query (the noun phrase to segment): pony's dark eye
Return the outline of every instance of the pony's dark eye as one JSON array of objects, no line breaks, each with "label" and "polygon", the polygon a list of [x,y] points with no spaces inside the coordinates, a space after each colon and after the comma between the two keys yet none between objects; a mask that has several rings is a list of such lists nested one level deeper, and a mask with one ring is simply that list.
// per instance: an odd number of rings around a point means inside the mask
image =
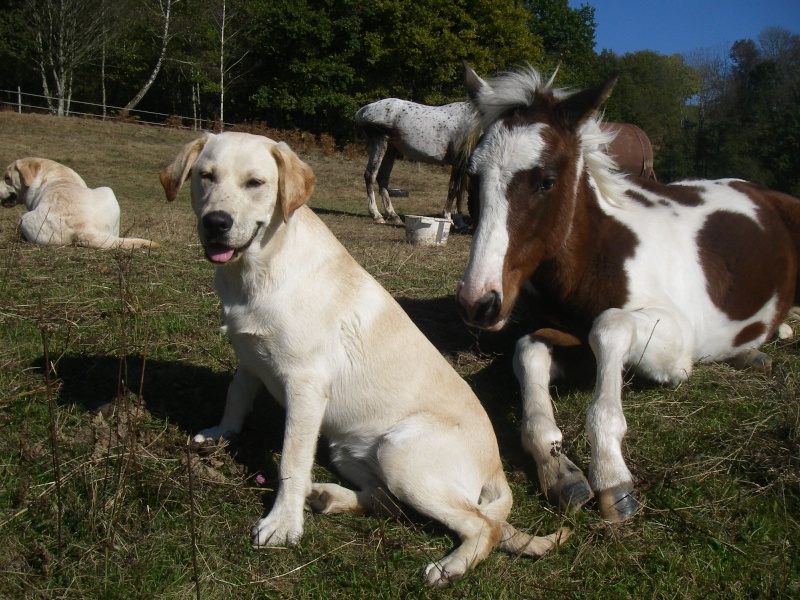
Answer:
[{"label": "pony's dark eye", "polygon": [[556,182],[556,178],[546,178],[542,180],[539,186],[538,191],[546,191],[551,190],[554,186]]}]

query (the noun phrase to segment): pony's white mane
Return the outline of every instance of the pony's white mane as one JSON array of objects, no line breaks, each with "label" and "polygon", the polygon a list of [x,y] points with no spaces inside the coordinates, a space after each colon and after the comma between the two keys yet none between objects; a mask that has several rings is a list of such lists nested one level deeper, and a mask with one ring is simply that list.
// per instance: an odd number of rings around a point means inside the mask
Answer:
[{"label": "pony's white mane", "polygon": [[618,199],[623,198],[628,187],[616,162],[605,150],[616,136],[618,132],[604,131],[599,127],[602,122],[602,114],[597,114],[582,124],[579,130],[579,138],[587,170],[602,199],[614,206],[620,206]]},{"label": "pony's white mane", "polygon": [[[554,88],[553,83],[558,69],[546,80],[531,64],[516,71],[507,71],[487,80],[489,85],[479,90],[473,99],[479,114],[479,129],[484,131],[502,116],[513,109],[529,107],[534,104],[537,95],[550,93],[559,101],[575,93],[567,88]],[[583,123],[578,132],[581,148],[587,169],[601,196],[610,204],[619,205],[613,200],[624,196],[625,184],[616,162],[604,151],[616,136],[615,132],[601,130],[602,114],[598,114]]]}]

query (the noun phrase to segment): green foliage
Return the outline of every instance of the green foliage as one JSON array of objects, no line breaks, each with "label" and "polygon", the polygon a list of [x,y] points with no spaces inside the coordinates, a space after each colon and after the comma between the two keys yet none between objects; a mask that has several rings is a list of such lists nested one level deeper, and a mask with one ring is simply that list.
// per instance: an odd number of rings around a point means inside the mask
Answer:
[{"label": "green foliage", "polygon": [[684,146],[694,147],[695,175],[705,177],[740,177],[798,196],[800,192],[800,156],[796,150],[800,139],[800,36],[779,28],[767,28],[757,40],[740,40],[732,44],[724,67],[714,64],[713,57],[698,60],[693,66],[702,74],[716,73],[715,77],[705,77],[694,111],[689,113],[682,133]]},{"label": "green foliage", "polygon": [[343,135],[341,116],[347,115],[348,131],[353,129],[350,123],[357,106],[350,91],[358,82],[359,76],[355,68],[355,61],[361,50],[360,35],[362,15],[361,3],[353,0],[336,1],[332,0],[266,0],[254,8],[255,25],[254,34],[260,42],[255,50],[260,66],[254,74],[260,85],[252,98],[258,106],[274,116],[270,123],[276,126],[294,125],[306,130]]},{"label": "green foliage", "polygon": [[565,85],[579,87],[594,84],[592,70],[595,54],[594,50],[596,24],[594,18],[594,8],[587,4],[582,4],[580,8],[571,8],[566,0],[529,0],[523,3],[530,14],[529,27],[534,34],[541,37],[545,53],[544,62],[538,66],[541,70],[550,71],[558,67],[560,79]]},{"label": "green foliage", "polygon": [[339,137],[352,135],[352,114],[363,104],[384,97],[398,97],[429,104],[440,104],[464,99],[462,60],[469,60],[482,72],[491,72],[526,61],[535,62],[541,55],[538,39],[525,28],[525,12],[511,1],[471,0],[455,3],[445,0],[427,0],[411,3],[400,0],[384,0],[366,3],[351,1],[305,0],[301,2],[285,0],[265,3],[257,11],[259,22],[256,34],[270,42],[261,46],[261,67],[257,75],[262,85],[253,97],[260,107],[278,114],[278,124],[293,124],[315,132],[325,131]]},{"label": "green foliage", "polygon": [[[659,158],[659,150],[670,143],[674,134],[681,131],[687,108],[687,101],[696,93],[695,72],[685,64],[681,55],[666,56],[652,51],[641,51],[620,56],[605,50],[597,59],[597,72],[606,77],[618,71],[619,79],[606,106],[606,119],[613,121],[629,122],[639,126],[648,134]],[[659,172],[658,162],[655,170]]]}]

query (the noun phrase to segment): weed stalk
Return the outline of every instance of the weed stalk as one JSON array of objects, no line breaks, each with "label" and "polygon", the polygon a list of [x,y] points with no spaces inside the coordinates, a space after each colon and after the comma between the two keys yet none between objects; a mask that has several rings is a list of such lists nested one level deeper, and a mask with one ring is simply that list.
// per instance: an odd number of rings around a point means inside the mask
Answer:
[{"label": "weed stalk", "polygon": [[197,600],[201,600],[198,565],[197,560],[196,526],[195,521],[194,485],[193,478],[191,455],[191,437],[186,442],[186,453],[188,480],[188,484],[190,511],[190,523],[191,543],[193,570],[193,578],[195,583],[196,595]]},{"label": "weed stalk", "polygon": [[51,367],[49,351],[49,337],[50,329],[45,325],[41,295],[39,295],[39,327],[43,350],[45,375],[46,393],[49,411],[49,422],[51,449],[57,504],[57,536],[59,551],[63,545],[63,527],[62,523],[63,505],[61,490],[61,473],[59,449],[57,441],[55,409],[53,394],[53,384],[51,376]]}]

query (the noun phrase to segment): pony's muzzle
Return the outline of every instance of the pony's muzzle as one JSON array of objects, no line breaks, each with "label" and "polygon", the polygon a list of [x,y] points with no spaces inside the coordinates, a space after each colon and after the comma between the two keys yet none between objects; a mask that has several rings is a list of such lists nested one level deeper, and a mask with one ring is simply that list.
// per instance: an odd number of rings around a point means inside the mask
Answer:
[{"label": "pony's muzzle", "polygon": [[489,290],[476,300],[472,301],[462,292],[463,288],[460,284],[457,296],[460,314],[463,320],[469,324],[488,329],[493,329],[502,327],[502,322],[499,318],[502,305],[502,299],[500,293],[495,290]]}]

